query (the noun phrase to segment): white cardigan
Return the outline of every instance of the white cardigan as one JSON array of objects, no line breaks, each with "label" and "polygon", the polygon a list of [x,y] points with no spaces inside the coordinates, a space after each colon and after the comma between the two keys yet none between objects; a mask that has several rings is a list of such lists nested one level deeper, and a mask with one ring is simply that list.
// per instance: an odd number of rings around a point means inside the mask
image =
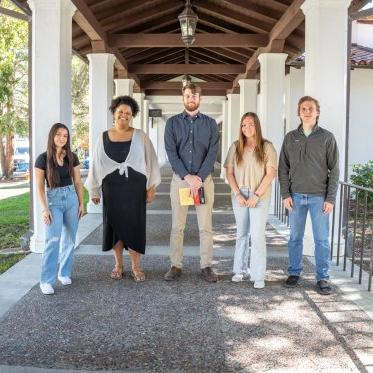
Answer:
[{"label": "white cardigan", "polygon": [[128,166],[136,171],[146,176],[147,180],[146,188],[155,187],[159,185],[161,181],[160,172],[156,154],[152,143],[147,135],[142,131],[138,129],[134,129],[132,140],[127,158],[124,162],[119,163],[108,157],[104,150],[103,136],[100,136],[95,147],[93,157],[90,162],[88,176],[84,185],[87,189],[91,198],[101,197],[101,192],[102,180],[109,174],[118,169],[119,169],[119,174],[128,177]]}]

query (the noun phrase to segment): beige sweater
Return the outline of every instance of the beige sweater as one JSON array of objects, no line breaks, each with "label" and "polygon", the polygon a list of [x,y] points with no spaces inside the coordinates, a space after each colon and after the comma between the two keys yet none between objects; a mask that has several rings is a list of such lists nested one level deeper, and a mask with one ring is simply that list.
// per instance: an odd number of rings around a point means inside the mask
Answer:
[{"label": "beige sweater", "polygon": [[[237,166],[236,157],[236,147],[237,141],[231,145],[224,163],[224,167],[232,166],[234,170],[234,175],[239,188],[246,187],[251,191],[254,192],[259,186],[266,173],[266,168],[271,167],[277,170],[277,156],[276,151],[272,143],[266,142],[264,146],[265,156],[265,160],[264,164],[260,164],[256,159],[253,151],[245,150],[241,164]],[[271,195],[271,185],[269,185],[266,191],[261,197],[261,199],[268,199]]]}]

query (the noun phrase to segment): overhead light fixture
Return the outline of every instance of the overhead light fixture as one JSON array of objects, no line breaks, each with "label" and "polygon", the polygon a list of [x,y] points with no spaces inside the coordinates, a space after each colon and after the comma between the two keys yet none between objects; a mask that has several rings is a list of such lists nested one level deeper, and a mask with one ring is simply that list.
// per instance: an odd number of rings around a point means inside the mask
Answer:
[{"label": "overhead light fixture", "polygon": [[186,0],[186,2],[185,7],[183,11],[178,17],[180,24],[181,31],[182,35],[182,39],[185,44],[187,47],[191,46],[195,39],[195,32],[198,19],[198,17],[193,11],[191,7],[190,0]]},{"label": "overhead light fixture", "polygon": [[191,83],[192,81],[192,77],[190,75],[186,74],[184,76],[183,74],[182,81],[182,85],[183,87]]}]

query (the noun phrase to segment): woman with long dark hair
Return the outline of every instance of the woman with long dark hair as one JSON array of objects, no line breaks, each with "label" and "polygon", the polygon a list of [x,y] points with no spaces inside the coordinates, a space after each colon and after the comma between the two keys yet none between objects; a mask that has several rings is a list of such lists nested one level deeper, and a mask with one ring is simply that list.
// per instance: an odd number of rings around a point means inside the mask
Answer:
[{"label": "woman with long dark hair", "polygon": [[39,155],[35,163],[35,182],[42,211],[42,218],[45,225],[45,247],[43,252],[40,287],[43,294],[54,294],[54,285],[57,278],[64,286],[72,283],[71,276],[73,265],[73,258],[76,234],[78,226],[78,222],[84,211],[83,204],[83,194],[78,157],[70,149],[70,133],[68,127],[60,123],[56,123],[51,127],[48,138],[47,151]]},{"label": "woman with long dark hair", "polygon": [[[259,118],[254,112],[248,112],[242,116],[240,125],[239,138],[231,146],[224,164],[226,174],[232,193],[232,204],[237,226],[237,233],[232,282],[241,282],[249,277],[254,284],[254,288],[261,288],[265,287],[266,257],[265,229],[269,208],[271,192],[271,183],[276,174],[277,160],[277,155],[272,143],[263,138]],[[250,272],[248,267],[249,257],[249,245],[251,239]]]},{"label": "woman with long dark hair", "polygon": [[140,265],[141,255],[145,253],[146,233],[146,204],[154,200],[156,186],[160,184],[160,172],[155,151],[149,138],[142,130],[132,128],[132,119],[139,113],[139,107],[136,101],[130,96],[120,96],[112,100],[110,110],[114,118],[114,124],[112,128],[104,132],[97,141],[85,186],[87,187],[91,200],[97,205],[103,196],[103,252],[113,249],[115,264],[110,275],[113,280],[120,280],[124,276],[123,249],[128,250],[131,261],[131,275],[135,282],[145,281],[145,275]]}]

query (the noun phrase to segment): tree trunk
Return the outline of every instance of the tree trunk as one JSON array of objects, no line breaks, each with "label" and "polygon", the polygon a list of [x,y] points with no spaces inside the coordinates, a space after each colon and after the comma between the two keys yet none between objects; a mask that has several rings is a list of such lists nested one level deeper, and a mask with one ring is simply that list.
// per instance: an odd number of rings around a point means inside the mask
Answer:
[{"label": "tree trunk", "polygon": [[4,175],[5,173],[5,178],[8,180],[12,179],[13,175],[13,168],[14,148],[13,142],[14,138],[14,135],[6,135],[6,142],[5,146],[6,150],[5,159],[5,170]]},{"label": "tree trunk", "polygon": [[0,175],[1,177],[5,175],[5,164],[6,166],[5,159],[5,151],[3,143],[3,137],[0,137],[0,165],[1,173]]}]

